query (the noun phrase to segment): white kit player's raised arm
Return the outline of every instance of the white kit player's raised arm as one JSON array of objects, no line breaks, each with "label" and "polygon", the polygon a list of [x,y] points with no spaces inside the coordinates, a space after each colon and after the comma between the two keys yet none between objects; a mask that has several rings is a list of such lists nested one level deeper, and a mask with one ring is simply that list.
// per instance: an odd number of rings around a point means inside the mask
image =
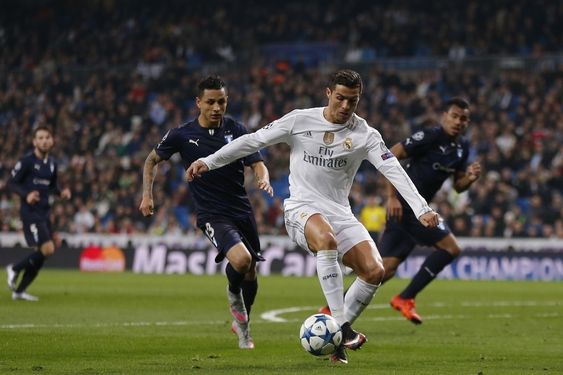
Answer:
[{"label": "white kit player's raised arm", "polygon": [[417,218],[428,212],[432,211],[426,200],[421,196],[414,184],[406,172],[397,159],[386,146],[380,134],[375,129],[371,129],[366,146],[368,150],[367,160],[371,163],[391,182],[396,189],[405,199],[412,209]]},{"label": "white kit player's raised arm", "polygon": [[213,154],[199,160],[203,161],[208,167],[211,170],[217,169],[239,159],[270,145],[283,142],[288,143],[291,133],[291,129],[293,122],[290,113],[283,118],[264,127],[253,133],[247,134],[236,139],[224,146]]}]

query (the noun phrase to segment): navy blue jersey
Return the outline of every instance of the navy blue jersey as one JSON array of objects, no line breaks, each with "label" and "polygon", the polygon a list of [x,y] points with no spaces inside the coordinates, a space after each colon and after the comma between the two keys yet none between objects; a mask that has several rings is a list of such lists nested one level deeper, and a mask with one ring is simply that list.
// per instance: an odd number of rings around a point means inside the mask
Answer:
[{"label": "navy blue jersey", "polygon": [[402,142],[408,156],[409,160],[405,169],[420,193],[428,202],[430,202],[445,180],[457,172],[466,170],[469,151],[469,144],[467,140],[463,139],[457,140],[447,135],[441,126],[434,128],[418,131]]},{"label": "navy blue jersey", "polygon": [[[21,205],[20,212],[22,221],[40,221],[49,219],[50,206],[49,201],[49,194],[61,194],[57,184],[57,164],[53,158],[49,156],[45,159],[39,159],[32,151],[18,161],[12,170],[9,185],[10,189],[20,195],[21,199]],[[40,201],[31,205],[27,203],[26,198],[28,194],[33,191],[38,191],[40,195]]]},{"label": "navy blue jersey", "polygon": [[[244,167],[262,160],[261,154],[257,152],[221,168],[207,172],[188,184],[195,203],[199,223],[207,215],[217,215],[235,218],[241,218],[253,214],[244,186]],[[193,162],[198,159],[210,155],[229,142],[247,133],[243,125],[230,118],[225,117],[220,127],[215,129],[201,127],[197,119],[187,123],[177,128],[169,130],[155,149],[156,152],[161,159],[168,160],[174,153],[179,152],[185,169]]]}]

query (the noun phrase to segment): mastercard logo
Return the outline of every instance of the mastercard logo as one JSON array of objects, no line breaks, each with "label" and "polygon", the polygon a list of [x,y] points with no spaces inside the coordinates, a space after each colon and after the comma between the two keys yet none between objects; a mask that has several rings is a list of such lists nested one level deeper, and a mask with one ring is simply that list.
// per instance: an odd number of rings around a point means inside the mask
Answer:
[{"label": "mastercard logo", "polygon": [[123,251],[115,246],[105,247],[90,246],[83,250],[80,256],[80,270],[86,272],[123,272],[125,269],[125,257]]}]

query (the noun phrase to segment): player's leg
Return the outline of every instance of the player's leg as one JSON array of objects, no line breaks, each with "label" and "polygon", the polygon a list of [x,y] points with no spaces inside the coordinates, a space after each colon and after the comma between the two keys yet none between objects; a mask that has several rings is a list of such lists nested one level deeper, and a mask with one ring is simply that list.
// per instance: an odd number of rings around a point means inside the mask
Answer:
[{"label": "player's leg", "polygon": [[206,218],[200,227],[208,238],[216,247],[218,251],[215,261],[220,264],[225,257],[229,261],[225,270],[228,281],[227,290],[227,295],[230,312],[234,319],[231,328],[234,333],[236,333],[239,339],[239,347],[245,349],[250,349],[254,348],[254,343],[249,333],[249,320],[242,289],[245,277],[255,277],[255,260],[262,258],[246,246],[236,223],[232,220],[228,218],[215,216],[211,216]]},{"label": "player's leg", "polygon": [[431,282],[435,279],[437,275],[459,255],[461,251],[461,249],[453,234],[449,233],[447,236],[435,243],[436,250],[431,253],[425,260],[418,271],[412,279],[408,286],[401,292],[400,297],[406,299],[413,299]]},{"label": "player's leg", "polygon": [[32,223],[24,223],[24,232],[27,243],[31,246],[37,246],[38,250],[32,253],[12,267],[16,280],[19,273],[23,271],[23,275],[20,282],[15,288],[12,294],[12,299],[17,300],[22,300],[35,301],[39,299],[25,292],[31,283],[35,280],[47,257],[51,256],[55,251],[55,246],[52,237],[49,222],[34,222]]},{"label": "player's leg", "polygon": [[226,256],[229,262],[226,267],[226,274],[228,281],[228,285],[227,292],[232,315],[241,324],[246,324],[248,321],[248,313],[244,301],[244,299],[241,287],[246,275],[252,269],[252,257],[250,253],[242,242],[238,242],[227,251]]},{"label": "player's leg", "polygon": [[245,307],[250,318],[252,306],[256,297],[258,289],[258,284],[256,268],[257,261],[262,261],[264,260],[261,255],[261,247],[256,223],[253,215],[251,215],[245,220],[241,220],[237,222],[241,238],[247,249],[252,254],[252,264],[249,272],[246,273],[241,285]]},{"label": "player's leg", "polygon": [[304,234],[308,247],[316,256],[316,265],[318,278],[322,289],[333,316],[341,325],[346,322],[344,314],[343,283],[343,278],[342,271],[338,262],[338,258],[337,241],[333,229],[328,221],[321,215],[317,213],[309,217],[304,228]]},{"label": "player's leg", "polygon": [[384,269],[381,257],[373,242],[364,240],[354,246],[343,255],[343,263],[354,271],[357,277],[348,289],[345,295],[345,312],[346,320],[352,323],[355,321],[372,300],[384,276]]},{"label": "player's leg", "polygon": [[[384,283],[394,277],[397,269],[401,263],[405,260],[415,247],[416,243],[409,233],[404,229],[407,218],[404,216],[402,222],[388,221],[379,246],[380,252],[383,258],[383,263],[385,270]],[[420,324],[422,319],[415,310],[415,303],[414,299],[403,299],[400,295],[396,295],[391,299],[390,304],[393,308],[401,312],[404,317],[415,324]]]},{"label": "player's leg", "polygon": [[[249,309],[246,308],[247,303],[250,309],[251,304],[249,300],[244,298],[243,289],[243,285],[246,277],[255,278],[255,264],[250,253],[241,241],[235,245],[227,252],[226,256],[229,261],[226,270],[228,280],[227,295],[231,314],[234,319],[231,325],[231,329],[238,336],[240,349],[253,349],[255,345],[250,333],[249,322]],[[255,296],[252,296],[252,303]]]},{"label": "player's leg", "polygon": [[[392,307],[399,311],[409,320],[415,324],[419,324],[423,321],[416,311],[415,306],[415,299],[419,292],[423,290],[437,275],[448,264],[449,264],[460,251],[458,244],[446,225],[442,222],[437,228],[427,228],[423,226],[413,216],[408,218],[404,227],[405,231],[418,242],[427,245],[434,245],[438,249],[428,256],[418,271],[407,286],[402,292],[394,297],[390,303]],[[414,240],[411,246],[414,247]],[[445,246],[446,250],[440,246]]]}]

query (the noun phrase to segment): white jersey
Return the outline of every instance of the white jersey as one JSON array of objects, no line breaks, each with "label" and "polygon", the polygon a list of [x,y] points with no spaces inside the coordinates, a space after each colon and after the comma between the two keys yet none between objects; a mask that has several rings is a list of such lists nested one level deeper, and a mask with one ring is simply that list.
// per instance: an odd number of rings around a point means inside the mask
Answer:
[{"label": "white jersey", "polygon": [[372,164],[390,181],[409,204],[417,217],[431,210],[426,201],[420,194],[398,161],[386,146],[379,132],[367,124],[365,120],[355,114],[344,124],[336,124],[328,122],[323,115],[323,107],[293,111],[255,132],[238,138],[229,143],[213,154],[201,159],[212,171],[269,145],[283,142],[288,144],[291,149],[289,171],[290,197],[283,203],[286,210],[304,203],[319,207],[320,212],[350,212],[348,197],[355,175],[363,160],[367,160]]}]

